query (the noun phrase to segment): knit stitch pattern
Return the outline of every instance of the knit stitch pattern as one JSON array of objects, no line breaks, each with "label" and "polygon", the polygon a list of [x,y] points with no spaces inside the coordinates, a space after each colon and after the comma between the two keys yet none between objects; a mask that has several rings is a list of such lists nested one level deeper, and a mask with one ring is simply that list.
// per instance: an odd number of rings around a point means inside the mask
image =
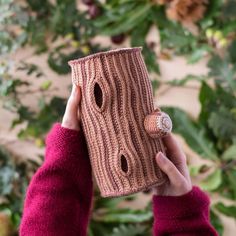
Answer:
[{"label": "knit stitch pattern", "polygon": [[149,188],[155,185],[161,185],[166,181],[166,177],[160,170],[155,161],[155,156],[158,151],[165,152],[163,144],[160,138],[152,138],[145,129],[144,124],[144,120],[146,116],[154,111],[153,94],[151,83],[146,66],[141,53],[142,48],[140,47],[110,50],[106,52],[102,52],[67,62],[71,66],[72,76],[72,82],[81,87],[82,96],[81,103],[81,122],[88,148],[89,155],[94,175],[101,193],[102,197],[112,197],[132,194]]}]

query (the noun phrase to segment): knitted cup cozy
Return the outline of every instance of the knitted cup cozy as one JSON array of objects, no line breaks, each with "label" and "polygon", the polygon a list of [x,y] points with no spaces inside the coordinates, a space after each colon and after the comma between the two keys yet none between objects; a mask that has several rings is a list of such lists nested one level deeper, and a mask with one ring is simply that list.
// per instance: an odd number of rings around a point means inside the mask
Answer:
[{"label": "knitted cup cozy", "polygon": [[141,54],[142,47],[136,47],[134,48],[125,48],[112,50],[105,52],[101,52],[68,62],[71,67],[72,75],[72,82],[81,87],[82,96],[81,103],[81,123],[87,144],[89,156],[96,181],[103,197],[112,197],[132,194],[150,188],[150,187],[163,184],[166,180],[166,176],[161,172],[155,161],[155,157],[158,151],[166,153],[160,137],[171,131],[171,121],[167,114],[161,113],[160,109],[154,109],[152,88],[147,69]]}]

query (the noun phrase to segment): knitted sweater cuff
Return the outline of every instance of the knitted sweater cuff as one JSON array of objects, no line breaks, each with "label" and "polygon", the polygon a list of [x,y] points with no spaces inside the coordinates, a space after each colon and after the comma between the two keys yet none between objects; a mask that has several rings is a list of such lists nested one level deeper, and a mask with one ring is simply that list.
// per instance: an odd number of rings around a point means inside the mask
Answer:
[{"label": "knitted sweater cuff", "polygon": [[168,219],[185,218],[189,216],[201,214],[206,211],[206,210],[209,206],[210,202],[209,197],[198,187],[197,186],[193,186],[192,190],[189,192],[183,195],[179,196],[160,196],[154,195],[153,198],[153,209],[154,215],[156,219]]},{"label": "knitted sweater cuff", "polygon": [[48,134],[46,138],[46,148],[45,163],[51,168],[55,170],[62,170],[67,172],[81,186],[81,190],[82,189],[87,187],[83,185],[91,185],[92,179],[91,168],[86,141],[82,130],[78,131],[62,127],[60,123],[55,123]]},{"label": "knitted sweater cuff", "polygon": [[82,158],[83,159],[88,159],[88,155],[87,146],[84,135],[82,130],[79,131],[70,129],[63,127],[62,127],[60,123],[55,123],[48,134],[46,138],[46,150],[45,161],[54,161],[59,158],[60,159],[64,159],[67,163],[66,159],[69,158],[71,163],[76,162],[78,161],[78,157]]}]

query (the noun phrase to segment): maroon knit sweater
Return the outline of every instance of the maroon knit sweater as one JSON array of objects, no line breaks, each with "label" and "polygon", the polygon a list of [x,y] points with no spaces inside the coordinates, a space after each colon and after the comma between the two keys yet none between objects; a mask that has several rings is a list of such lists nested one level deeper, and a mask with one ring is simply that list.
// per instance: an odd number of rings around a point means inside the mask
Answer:
[{"label": "maroon knit sweater", "polygon": [[[92,198],[93,194],[92,189],[92,179],[91,170],[86,143],[84,137],[83,132],[64,128],[57,122],[48,134],[46,141],[46,156],[43,164],[34,175],[28,188],[24,205],[24,210],[20,228],[20,236],[83,236],[87,235],[87,228],[92,208]],[[212,227],[209,222],[209,199],[207,195],[201,191],[198,187],[194,186],[191,192],[184,195],[176,197],[172,196],[153,196],[153,212],[154,216],[153,235],[174,235],[178,236],[197,235],[217,235],[216,231]]]}]

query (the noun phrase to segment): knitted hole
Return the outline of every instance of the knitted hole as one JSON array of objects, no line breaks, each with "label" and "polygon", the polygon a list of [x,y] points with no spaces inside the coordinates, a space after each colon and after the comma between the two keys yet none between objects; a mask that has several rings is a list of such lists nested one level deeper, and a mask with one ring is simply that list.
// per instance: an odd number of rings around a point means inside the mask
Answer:
[{"label": "knitted hole", "polygon": [[120,159],[121,157],[121,168],[123,172],[127,173],[128,171],[128,164],[126,159],[124,155],[121,155]]},{"label": "knitted hole", "polygon": [[103,94],[101,89],[98,83],[96,82],[94,86],[94,91],[95,101],[98,107],[101,108],[103,103]]}]

